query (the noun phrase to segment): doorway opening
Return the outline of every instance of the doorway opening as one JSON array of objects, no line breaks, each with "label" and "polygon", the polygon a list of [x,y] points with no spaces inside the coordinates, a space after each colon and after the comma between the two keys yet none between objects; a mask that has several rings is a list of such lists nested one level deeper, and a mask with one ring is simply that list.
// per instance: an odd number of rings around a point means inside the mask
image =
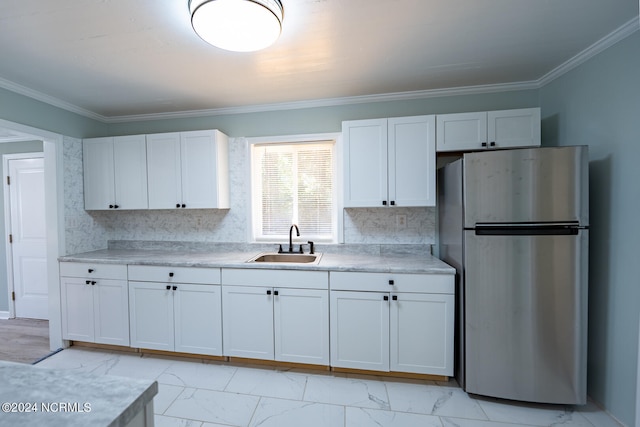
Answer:
[{"label": "doorway opening", "polygon": [[[60,295],[59,276],[57,259],[64,252],[64,211],[62,157],[63,139],[62,135],[0,119],[0,143],[23,141],[41,141],[44,155],[44,186],[45,208],[46,252],[47,306],[49,329],[49,346],[52,351],[67,345],[62,339],[60,303]],[[0,311],[0,317],[7,318],[15,313],[10,313],[8,306],[2,299],[9,297],[8,290],[3,290],[0,300],[2,304]]]}]

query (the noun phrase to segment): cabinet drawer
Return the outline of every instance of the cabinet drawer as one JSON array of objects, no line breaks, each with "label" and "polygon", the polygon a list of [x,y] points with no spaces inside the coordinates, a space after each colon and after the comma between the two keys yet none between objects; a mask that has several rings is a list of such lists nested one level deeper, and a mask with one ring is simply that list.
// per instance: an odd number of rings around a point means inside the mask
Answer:
[{"label": "cabinet drawer", "polygon": [[127,280],[127,265],[110,264],[90,263],[66,262],[60,262],[60,275],[67,277],[98,278],[120,280]]},{"label": "cabinet drawer", "polygon": [[223,269],[222,273],[223,285],[263,286],[280,287],[310,289],[328,289],[328,272],[324,271],[282,270],[255,269]]},{"label": "cabinet drawer", "polygon": [[178,267],[156,266],[130,265],[128,268],[128,274],[129,280],[136,281],[179,283],[210,284],[220,284],[220,268],[214,268]]},{"label": "cabinet drawer", "polygon": [[454,275],[448,274],[421,274],[387,273],[349,272],[330,272],[330,286],[331,290],[365,291],[384,292],[438,293],[443,294],[454,294]]}]

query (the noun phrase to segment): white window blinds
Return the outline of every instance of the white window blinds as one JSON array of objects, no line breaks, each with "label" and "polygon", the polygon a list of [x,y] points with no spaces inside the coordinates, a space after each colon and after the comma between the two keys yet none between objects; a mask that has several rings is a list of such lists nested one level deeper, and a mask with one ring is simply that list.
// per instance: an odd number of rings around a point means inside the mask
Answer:
[{"label": "white window blinds", "polygon": [[274,241],[287,237],[292,224],[298,224],[302,237],[319,241],[336,241],[336,204],[334,188],[334,141],[322,141],[320,142],[254,144],[252,148],[253,231],[255,240]]}]

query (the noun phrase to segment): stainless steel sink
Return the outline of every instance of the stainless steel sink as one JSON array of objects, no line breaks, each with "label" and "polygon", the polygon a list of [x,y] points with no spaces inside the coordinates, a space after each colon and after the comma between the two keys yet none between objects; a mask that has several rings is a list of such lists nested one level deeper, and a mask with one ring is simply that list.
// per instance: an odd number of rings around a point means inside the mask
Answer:
[{"label": "stainless steel sink", "polygon": [[247,261],[249,263],[283,263],[306,264],[316,264],[320,261],[322,254],[318,253],[314,254],[281,253],[280,253],[261,253]]}]

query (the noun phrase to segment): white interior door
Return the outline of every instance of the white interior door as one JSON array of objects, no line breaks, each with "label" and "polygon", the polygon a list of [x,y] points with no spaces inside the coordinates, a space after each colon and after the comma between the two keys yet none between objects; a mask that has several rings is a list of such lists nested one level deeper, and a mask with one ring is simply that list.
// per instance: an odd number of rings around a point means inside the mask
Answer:
[{"label": "white interior door", "polygon": [[14,305],[16,317],[41,319],[48,319],[48,294],[46,248],[45,204],[44,187],[44,158],[30,158],[28,159],[9,159],[9,177],[11,240],[13,283],[15,295]]}]

